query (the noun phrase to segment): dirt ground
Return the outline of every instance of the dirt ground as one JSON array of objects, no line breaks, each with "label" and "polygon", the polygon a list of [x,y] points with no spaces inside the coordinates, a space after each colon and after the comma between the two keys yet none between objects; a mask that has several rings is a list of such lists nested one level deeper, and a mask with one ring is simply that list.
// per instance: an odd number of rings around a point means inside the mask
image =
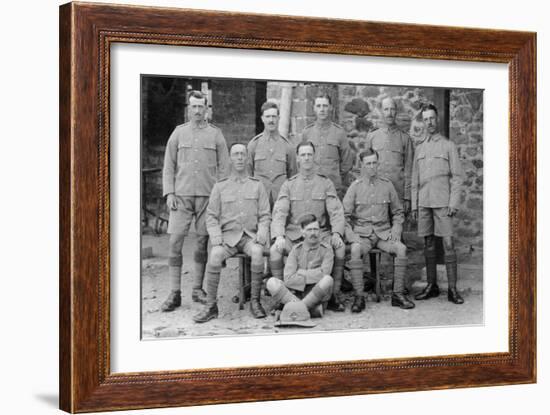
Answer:
[{"label": "dirt ground", "polygon": [[[249,302],[242,311],[232,299],[238,294],[238,262],[234,259],[227,260],[227,265],[222,271],[218,299],[219,317],[204,324],[197,324],[192,321],[192,316],[201,310],[202,305],[191,301],[191,290],[193,275],[192,248],[194,244],[194,235],[190,234],[183,247],[184,261],[182,273],[182,306],[173,312],[161,313],[160,306],[169,293],[167,257],[168,235],[145,234],[141,245],[145,249],[152,248],[152,256],[142,260],[142,339],[178,337],[248,334],[268,334],[293,331],[324,331],[358,329],[370,329],[483,324],[483,300],[482,267],[480,258],[474,257],[468,252],[459,252],[459,289],[465,300],[463,305],[448,303],[445,291],[437,298],[424,301],[415,301],[416,307],[410,311],[391,306],[388,295],[391,281],[391,262],[383,256],[382,270],[383,286],[388,289],[381,302],[377,303],[373,294],[368,295],[366,311],[356,314],[350,311],[353,296],[351,292],[343,293],[347,310],[343,313],[326,311],[323,318],[315,319],[316,328],[280,328],[274,326],[275,316],[270,313],[274,306],[271,297],[262,295],[262,303],[268,314],[264,319],[252,319],[248,308]],[[414,246],[409,252],[409,288],[413,294],[421,290],[425,282],[422,251]],[[439,288],[446,290],[445,266],[438,265]]]}]

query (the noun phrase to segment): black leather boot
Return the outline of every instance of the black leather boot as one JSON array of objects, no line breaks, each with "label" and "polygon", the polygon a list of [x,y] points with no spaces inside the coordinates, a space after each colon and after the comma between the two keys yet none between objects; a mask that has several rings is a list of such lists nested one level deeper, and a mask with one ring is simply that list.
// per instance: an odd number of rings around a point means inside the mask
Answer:
[{"label": "black leather boot", "polygon": [[406,297],[405,292],[405,275],[408,263],[408,259],[405,257],[397,257],[394,261],[394,286],[391,301],[392,306],[397,306],[403,309],[411,309],[415,307],[415,304]]},{"label": "black leather boot", "polygon": [[266,317],[266,313],[260,302],[260,298],[263,276],[263,263],[260,269],[251,269],[251,289],[250,312],[254,318],[258,319]]},{"label": "black leather boot", "polygon": [[365,309],[366,307],[365,297],[362,295],[355,295],[354,297],[354,301],[351,308],[351,312],[354,313],[359,313]]},{"label": "black leather boot", "polygon": [[218,310],[217,303],[215,303],[210,305],[206,305],[199,313],[194,316],[193,317],[193,321],[197,323],[204,323],[212,319],[214,319],[218,317]]},{"label": "black leather boot", "polygon": [[343,276],[344,262],[345,262],[343,258],[335,258],[333,268],[332,275],[334,282],[333,289],[333,293],[328,303],[327,308],[332,311],[341,312],[345,311],[345,307],[339,298],[340,294],[341,283]]},{"label": "black leather boot", "polygon": [[206,304],[206,300],[207,296],[206,292],[201,288],[194,288],[192,291],[192,301],[198,303],[202,304]]},{"label": "black leather boot", "polygon": [[439,296],[440,291],[437,282],[436,254],[434,245],[433,249],[426,248],[425,251],[426,271],[427,275],[427,286],[418,294],[415,297],[416,300],[425,300],[430,298]]},{"label": "black leather boot", "polygon": [[337,312],[343,312],[345,311],[345,307],[343,303],[341,301],[338,296],[334,295],[330,298],[330,299],[327,305],[327,309]]},{"label": "black leather boot", "polygon": [[464,300],[463,299],[458,292],[456,287],[457,281],[457,259],[456,254],[454,251],[445,255],[445,262],[447,274],[448,282],[448,301],[452,302],[455,304],[463,304]]},{"label": "black leather boot", "polygon": [[181,291],[179,290],[174,290],[172,291],[171,291],[168,297],[163,303],[161,306],[161,311],[164,312],[170,312],[174,310],[176,308],[181,306]]}]

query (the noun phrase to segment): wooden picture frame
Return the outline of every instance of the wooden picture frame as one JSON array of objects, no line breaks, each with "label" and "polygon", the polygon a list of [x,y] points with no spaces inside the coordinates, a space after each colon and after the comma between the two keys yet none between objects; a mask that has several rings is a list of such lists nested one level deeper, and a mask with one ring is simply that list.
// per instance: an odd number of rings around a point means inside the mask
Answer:
[{"label": "wooden picture frame", "polygon": [[[280,16],[82,3],[70,3],[60,7],[60,408],[69,412],[84,412],[329,396],[527,383],[536,382],[536,33]],[[197,46],[467,61],[505,63],[509,65],[510,186],[509,191],[509,352],[413,358],[293,364],[275,366],[134,373],[110,373],[110,292],[109,95],[110,45],[120,43],[130,43]]]}]

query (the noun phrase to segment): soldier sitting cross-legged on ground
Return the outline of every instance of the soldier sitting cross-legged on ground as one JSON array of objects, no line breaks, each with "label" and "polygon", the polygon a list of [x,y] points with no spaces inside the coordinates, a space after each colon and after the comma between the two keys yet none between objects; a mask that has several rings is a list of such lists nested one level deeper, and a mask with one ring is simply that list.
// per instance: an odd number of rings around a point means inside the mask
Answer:
[{"label": "soldier sitting cross-legged on ground", "polygon": [[285,304],[290,302],[302,300],[312,317],[321,317],[324,311],[323,304],[327,302],[331,296],[334,281],[330,275],[333,265],[333,251],[330,244],[321,240],[319,223],[314,214],[305,214],[299,219],[303,240],[294,246],[288,256],[284,269],[284,281],[274,277],[270,278],[267,283],[267,288],[276,303]]},{"label": "soldier sitting cross-legged on ground", "polygon": [[376,248],[396,256],[394,266],[394,281],[392,297],[392,306],[398,306],[405,309],[414,308],[414,303],[410,301],[404,293],[405,286],[404,281],[408,262],[407,257],[406,246],[401,242],[402,226],[404,219],[403,208],[396,191],[391,181],[378,176],[378,154],[370,148],[360,153],[359,157],[362,164],[363,176],[351,184],[343,200],[344,211],[347,222],[346,233],[346,240],[351,243],[351,255],[350,266],[352,282],[355,293],[355,297],[351,312],[361,312],[365,307],[365,300],[363,292],[363,262],[360,257],[367,255],[371,249]]},{"label": "soldier sitting cross-legged on ground", "polygon": [[251,300],[250,305],[251,313],[254,318],[264,318],[266,314],[260,302],[260,294],[264,267],[263,252],[269,233],[270,217],[269,200],[263,184],[257,179],[248,176],[246,169],[247,163],[247,149],[245,144],[235,143],[230,148],[231,175],[215,184],[212,191],[206,213],[206,225],[212,245],[206,268],[206,287],[207,294],[206,305],[203,310],[193,317],[194,322],[202,323],[218,317],[217,294],[222,264],[225,260],[239,252],[243,252],[251,257]]}]

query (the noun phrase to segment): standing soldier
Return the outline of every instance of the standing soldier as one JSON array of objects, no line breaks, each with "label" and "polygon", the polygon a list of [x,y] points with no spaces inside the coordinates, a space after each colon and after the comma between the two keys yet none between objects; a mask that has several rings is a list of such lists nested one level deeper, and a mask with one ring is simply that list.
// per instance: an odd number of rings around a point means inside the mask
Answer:
[{"label": "standing soldier", "polygon": [[431,104],[422,107],[422,117],[426,128],[427,138],[416,150],[414,159],[412,181],[412,203],[413,219],[418,220],[418,235],[425,238],[425,255],[427,278],[428,283],[422,292],[414,297],[418,300],[423,300],[440,295],[437,283],[435,236],[442,236],[444,251],[444,259],[447,271],[448,285],[448,300],[456,304],[462,304],[464,300],[457,291],[457,257],[453,240],[453,229],[452,218],[457,213],[460,200],[460,193],[463,177],[463,173],[455,144],[438,132],[437,108]]},{"label": "standing soldier", "polygon": [[248,176],[247,171],[247,149],[245,145],[240,143],[235,143],[231,146],[230,155],[232,170],[230,177],[221,180],[213,186],[206,214],[206,223],[212,246],[206,269],[207,303],[203,310],[193,317],[194,322],[202,323],[218,317],[217,294],[222,263],[228,258],[239,252],[243,252],[251,257],[251,293],[250,310],[254,318],[264,318],[266,314],[260,302],[260,293],[263,276],[263,254],[264,246],[268,240],[268,236],[270,221],[270,208],[265,188],[259,180]]},{"label": "standing soldier", "polygon": [[388,97],[383,99],[381,105],[384,126],[368,134],[367,139],[366,148],[370,148],[378,153],[379,158],[378,175],[391,181],[404,208],[405,217],[409,214],[411,206],[411,180],[414,148],[412,141],[409,135],[398,128],[396,124],[396,104],[392,98]]},{"label": "standing soldier", "polygon": [[345,229],[345,222],[342,205],[336,193],[335,187],[331,180],[320,174],[316,173],[314,164],[315,146],[310,142],[302,142],[297,147],[299,173],[283,183],[273,210],[273,219],[271,227],[271,234],[275,241],[270,250],[271,270],[273,277],[283,280],[283,256],[289,253],[294,245],[298,243],[302,236],[299,220],[305,213],[311,213],[317,218],[321,234],[321,241],[326,242],[334,249],[335,257],[332,275],[334,282],[333,294],[328,306],[332,311],[345,311],[344,306],[339,298],[340,288],[343,274],[345,251],[345,247],[342,239]]},{"label": "standing soldier", "polygon": [[192,294],[192,301],[202,303],[206,302],[206,294],[202,289],[207,253],[208,234],[206,229],[204,216],[212,188],[217,179],[226,173],[228,162],[228,154],[226,142],[220,129],[206,122],[207,98],[200,91],[193,91],[189,93],[188,106],[189,122],[176,127],[169,139],[166,147],[163,172],[163,195],[167,197],[167,203],[169,214],[168,234],[170,234],[168,263],[171,292],[161,307],[162,312],[172,311],[181,305],[181,284],[182,250],[184,240],[188,233],[191,222],[194,216],[197,236],[197,244],[194,253],[195,273]]},{"label": "standing soldier", "polygon": [[370,148],[360,153],[359,158],[362,164],[362,177],[353,182],[349,188],[343,200],[344,211],[347,223],[346,234],[347,241],[351,243],[351,255],[350,266],[352,283],[355,291],[355,297],[351,312],[361,312],[365,307],[365,299],[363,293],[363,262],[361,258],[368,254],[373,247],[396,256],[394,263],[394,281],[392,297],[392,306],[398,306],[404,309],[414,308],[414,304],[405,296],[405,274],[408,262],[406,247],[401,241],[402,227],[404,220],[402,205],[390,180],[378,176],[377,171],[379,163],[378,154]]},{"label": "standing soldier", "polygon": [[259,179],[263,184],[268,194],[271,208],[277,198],[280,189],[284,181],[296,174],[296,160],[294,150],[289,141],[284,137],[280,135],[278,130],[279,116],[279,109],[276,103],[268,101],[261,106],[262,120],[264,127],[264,131],[250,140],[248,147],[249,171],[252,176]]},{"label": "standing soldier", "polygon": [[345,188],[342,182],[342,177],[346,177],[347,173],[352,169],[354,160],[354,155],[349,145],[349,140],[344,129],[342,127],[331,121],[332,104],[330,96],[326,93],[321,93],[315,99],[313,108],[316,116],[316,121],[306,127],[303,131],[303,142],[308,141],[314,143],[316,149],[315,154],[315,161],[317,165],[319,173],[331,179],[341,199],[345,193]]}]

